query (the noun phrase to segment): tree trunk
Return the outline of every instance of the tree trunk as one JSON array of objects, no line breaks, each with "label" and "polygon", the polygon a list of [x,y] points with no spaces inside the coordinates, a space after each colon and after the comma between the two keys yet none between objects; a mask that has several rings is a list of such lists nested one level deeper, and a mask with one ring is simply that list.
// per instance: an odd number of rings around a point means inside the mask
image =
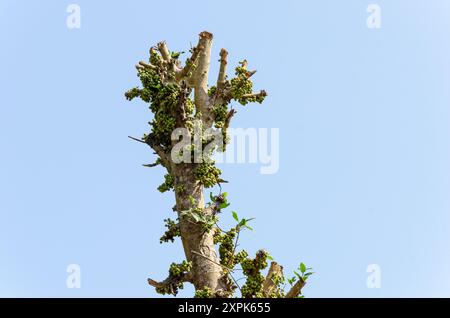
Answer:
[{"label": "tree trunk", "polygon": [[[193,284],[198,291],[207,287],[215,293],[218,294],[227,290],[223,276],[223,271],[213,243],[213,231],[205,231],[201,223],[195,223],[187,216],[183,216],[180,212],[195,208],[205,209],[203,187],[195,178],[194,172],[196,164],[192,163],[184,163],[180,164],[172,164],[172,170],[174,177],[174,185],[176,190],[178,186],[182,186],[183,191],[175,191],[177,212],[179,217],[180,230],[182,243],[187,260],[192,262],[192,271],[191,275]],[[194,198],[195,205],[192,204]]]}]

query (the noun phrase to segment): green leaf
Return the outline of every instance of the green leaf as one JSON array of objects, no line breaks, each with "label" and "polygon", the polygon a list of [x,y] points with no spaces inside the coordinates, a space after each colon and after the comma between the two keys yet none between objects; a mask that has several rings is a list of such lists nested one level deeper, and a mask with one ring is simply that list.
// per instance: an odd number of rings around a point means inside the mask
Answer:
[{"label": "green leaf", "polygon": [[230,204],[231,203],[223,202],[225,203],[221,203],[219,206],[220,209],[224,209],[228,207]]},{"label": "green leaf", "polygon": [[272,261],[273,261],[273,257],[271,255],[267,254],[267,259],[271,260]]},{"label": "green leaf", "polygon": [[239,222],[239,219],[237,213],[234,211],[232,211],[233,218],[238,222]]},{"label": "green leaf", "polygon": [[288,282],[291,286],[292,285],[295,283],[296,279],[295,275],[294,277],[293,277],[289,279],[288,278]]},{"label": "green leaf", "polygon": [[302,274],[301,276],[298,272],[294,271],[294,273],[300,280],[302,278]]},{"label": "green leaf", "polygon": [[253,228],[249,227],[251,226],[245,225],[244,226],[244,227],[252,231],[253,231]]},{"label": "green leaf", "polygon": [[307,269],[304,263],[301,263],[299,267],[299,269],[303,275],[305,273]]},{"label": "green leaf", "polygon": [[309,272],[303,275],[305,276],[303,277],[305,281],[306,281],[309,276],[315,273],[313,272]]},{"label": "green leaf", "polygon": [[195,221],[198,222],[202,219],[201,218],[198,214],[194,213],[193,212],[192,216]]},{"label": "green leaf", "polygon": [[213,201],[214,203],[215,199],[213,195],[211,191],[210,193],[210,199],[212,203]]}]

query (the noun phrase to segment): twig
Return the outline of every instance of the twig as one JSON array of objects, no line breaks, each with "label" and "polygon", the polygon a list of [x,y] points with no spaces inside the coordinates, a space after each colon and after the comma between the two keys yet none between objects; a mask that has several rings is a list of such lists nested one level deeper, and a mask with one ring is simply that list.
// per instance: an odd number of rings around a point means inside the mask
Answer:
[{"label": "twig", "polygon": [[224,233],[228,233],[227,232],[220,228],[218,224],[217,223],[216,221],[215,224],[218,230],[219,230]]},{"label": "twig", "polygon": [[165,167],[169,169],[168,167],[170,166],[168,154],[165,153],[163,148],[155,143],[148,139],[146,141],[130,136],[127,137],[129,138],[140,143],[142,143],[147,145],[151,147],[155,152],[155,154],[159,155],[160,158],[162,162],[161,164]]},{"label": "twig", "polygon": [[202,257],[211,262],[228,270],[229,271],[225,274],[229,274],[229,275],[232,279],[238,288],[241,292],[242,294],[242,291],[239,285],[231,273],[236,269],[231,269],[215,261],[204,255],[193,250],[191,250],[192,253]]},{"label": "twig", "polygon": [[149,167],[149,168],[157,166],[161,163],[158,162],[156,162],[152,164],[143,164],[144,167]]},{"label": "twig", "polygon": [[228,273],[232,279],[235,284],[238,288],[242,295],[242,292],[241,288],[238,283],[236,279],[235,279],[231,273]]},{"label": "twig", "polygon": [[192,253],[202,257],[217,265],[222,267],[232,272],[234,270],[229,268],[228,267],[221,264],[200,253],[193,250],[191,250]]},{"label": "twig", "polygon": [[130,136],[127,137],[135,141],[146,144],[146,142],[140,139]]},{"label": "twig", "polygon": [[232,253],[233,257],[235,254],[238,242],[240,233],[241,231],[241,229],[238,225],[238,230],[236,238],[235,243],[233,250],[233,255]]}]

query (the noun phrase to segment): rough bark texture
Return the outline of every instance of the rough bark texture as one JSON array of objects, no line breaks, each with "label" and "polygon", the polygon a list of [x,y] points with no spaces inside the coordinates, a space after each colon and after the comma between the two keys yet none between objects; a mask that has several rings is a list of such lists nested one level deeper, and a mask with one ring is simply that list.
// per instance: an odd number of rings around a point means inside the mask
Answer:
[{"label": "rough bark texture", "polygon": [[204,201],[203,186],[199,184],[194,175],[195,164],[173,164],[172,169],[175,179],[175,185],[182,184],[185,190],[182,194],[176,194],[176,204],[180,222],[181,238],[184,250],[187,260],[192,262],[192,282],[196,289],[203,289],[207,287],[219,294],[227,288],[224,284],[222,279],[223,273],[220,261],[217,255],[213,241],[213,232],[209,231],[205,232],[201,225],[193,222],[186,216],[182,216],[180,212],[192,208],[191,197],[197,202],[197,207],[204,209],[205,207]]},{"label": "rough bark texture", "polygon": [[285,297],[286,298],[294,298],[299,297],[297,296],[301,294],[302,289],[306,284],[305,280],[300,278],[288,292]]},{"label": "rough bark texture", "polygon": [[269,269],[268,273],[263,284],[263,293],[265,297],[268,297],[274,293],[278,287],[277,282],[276,284],[276,279],[282,277],[283,275],[283,267],[276,263],[277,262],[272,262]]}]

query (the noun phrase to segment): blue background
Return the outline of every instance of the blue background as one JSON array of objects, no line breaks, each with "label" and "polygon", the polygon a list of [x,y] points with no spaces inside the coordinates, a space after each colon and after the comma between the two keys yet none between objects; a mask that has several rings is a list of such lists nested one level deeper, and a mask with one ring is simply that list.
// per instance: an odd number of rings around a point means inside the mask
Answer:
[{"label": "blue background", "polygon": [[[197,34],[204,29],[214,33],[213,74],[217,72],[216,56],[222,46],[229,50],[230,67],[245,57],[258,72],[254,77],[255,87],[267,89],[269,96],[263,105],[239,106],[233,127],[280,128],[280,169],[276,175],[261,175],[257,164],[223,165],[223,172],[233,209],[243,216],[255,217],[254,232],[243,235],[241,245],[252,252],[266,247],[290,274],[301,260],[316,270],[304,292],[307,297],[359,297],[450,296],[449,214],[450,200],[450,92],[450,3],[444,0],[386,1],[176,1],[77,1],[81,8],[81,29],[66,28],[68,1],[11,1],[0,0],[0,296],[115,297],[158,297],[145,278],[164,279],[170,262],[184,259],[180,244],[159,245],[164,218],[172,216],[173,194],[156,192],[164,174],[161,168],[147,169],[140,165],[154,160],[150,150],[127,139],[128,135],[139,136],[148,129],[149,111],[141,101],[126,102],[122,93],[138,84],[134,64],[147,57],[148,48],[163,39],[174,50],[185,50],[197,42]],[[81,265],[81,289],[66,288],[66,267],[73,263]],[[381,29],[366,28],[367,7],[371,2],[381,5]],[[367,265],[378,264],[381,268],[381,289],[366,288]],[[192,296],[192,288],[187,286],[181,295]],[[229,213],[224,216],[225,225],[232,223]]]}]

